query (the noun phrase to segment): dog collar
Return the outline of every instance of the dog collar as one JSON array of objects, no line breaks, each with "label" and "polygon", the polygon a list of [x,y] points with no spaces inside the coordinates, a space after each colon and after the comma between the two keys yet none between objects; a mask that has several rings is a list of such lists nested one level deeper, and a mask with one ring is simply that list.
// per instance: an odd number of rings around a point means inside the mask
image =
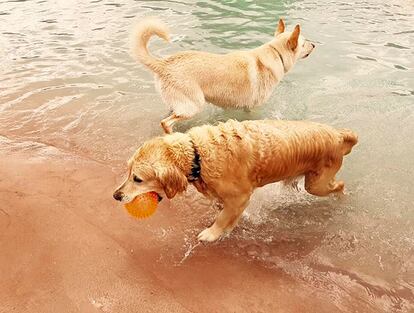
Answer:
[{"label": "dog collar", "polygon": [[285,66],[285,64],[283,58],[281,54],[276,48],[271,45],[269,46],[277,53],[282,64],[282,66],[285,74],[287,72]]},{"label": "dog collar", "polygon": [[187,178],[189,182],[193,182],[198,180],[200,178],[201,172],[201,159],[197,149],[195,146],[194,142],[191,140],[192,145],[194,153],[194,156],[191,169],[191,173],[190,174]]}]

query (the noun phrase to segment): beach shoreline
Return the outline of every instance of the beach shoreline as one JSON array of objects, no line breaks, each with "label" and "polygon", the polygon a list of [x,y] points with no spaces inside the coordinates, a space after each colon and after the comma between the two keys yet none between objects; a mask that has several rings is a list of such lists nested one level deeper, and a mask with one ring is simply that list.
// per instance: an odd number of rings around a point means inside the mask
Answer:
[{"label": "beach shoreline", "polygon": [[327,299],[313,297],[315,290],[299,283],[280,270],[270,270],[257,263],[223,253],[219,246],[203,246],[193,255],[189,255],[182,264],[177,261],[186,256],[182,248],[183,239],[178,225],[176,234],[169,241],[161,239],[157,227],[166,227],[169,222],[168,203],[161,205],[155,217],[145,222],[134,220],[119,210],[119,205],[110,198],[111,192],[118,179],[110,167],[63,152],[55,148],[32,142],[20,143],[2,137],[0,161],[0,201],[1,205],[0,270],[3,274],[0,288],[2,312],[190,312],[244,312],[251,309],[255,312],[297,312],[312,308],[321,312],[332,312],[336,307]]}]

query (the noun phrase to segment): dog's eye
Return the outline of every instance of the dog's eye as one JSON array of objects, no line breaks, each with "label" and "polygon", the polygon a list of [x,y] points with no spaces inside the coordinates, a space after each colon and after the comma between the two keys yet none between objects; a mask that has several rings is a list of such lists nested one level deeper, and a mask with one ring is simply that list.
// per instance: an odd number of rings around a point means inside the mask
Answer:
[{"label": "dog's eye", "polygon": [[143,180],[138,177],[134,175],[133,180],[135,181],[133,182],[140,183],[143,181]]}]

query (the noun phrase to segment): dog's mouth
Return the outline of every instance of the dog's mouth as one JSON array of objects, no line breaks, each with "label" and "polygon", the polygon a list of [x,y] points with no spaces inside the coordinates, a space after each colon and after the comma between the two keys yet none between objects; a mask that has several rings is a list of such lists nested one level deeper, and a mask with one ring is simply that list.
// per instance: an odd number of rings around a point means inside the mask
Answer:
[{"label": "dog's mouth", "polygon": [[155,192],[156,193],[158,202],[161,202],[163,198],[159,193]]},{"label": "dog's mouth", "polygon": [[[160,202],[162,201],[163,197],[158,193],[154,191],[153,191],[149,193],[153,193],[156,194],[157,198],[157,201]],[[133,201],[135,198],[141,196],[139,195],[131,199],[129,197],[126,202],[125,200],[125,203],[129,203]]]}]

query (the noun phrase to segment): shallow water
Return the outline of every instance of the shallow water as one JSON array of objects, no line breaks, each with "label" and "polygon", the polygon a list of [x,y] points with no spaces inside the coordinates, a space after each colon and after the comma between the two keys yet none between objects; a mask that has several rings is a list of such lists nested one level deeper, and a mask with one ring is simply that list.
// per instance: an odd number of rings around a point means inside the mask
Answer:
[{"label": "shallow water", "polygon": [[[276,272],[282,271],[320,296],[326,297],[342,311],[403,312],[414,310],[414,191],[413,187],[414,131],[414,5],[408,1],[298,1],[122,1],[79,1],[9,1],[0,3],[0,72],[0,135],[17,141],[36,141],[110,165],[118,173],[126,160],[143,140],[162,133],[158,121],[168,113],[154,87],[152,75],[133,61],[128,52],[128,35],[136,16],[158,15],[169,24],[173,35],[171,45],[154,39],[150,50],[159,55],[168,55],[177,51],[195,49],[218,52],[252,48],[270,39],[279,16],[284,16],[289,27],[300,22],[304,36],[317,43],[317,48],[308,59],[300,61],[292,72],[287,75],[264,106],[251,112],[227,111],[211,106],[193,120],[180,124],[176,129],[185,132],[189,127],[232,117],[240,120],[265,118],[308,119],[351,128],[360,134],[360,143],[346,159],[339,176],[347,182],[347,199],[318,199],[305,193],[286,190],[278,186],[266,186],[255,194],[241,224],[230,237],[210,248],[257,263]],[[192,226],[172,235],[171,229],[155,231],[160,240],[182,240],[182,250],[171,258],[169,249],[161,250],[160,261],[165,265],[177,265],[191,246],[196,232],[213,218],[213,210],[202,211],[210,205],[193,192],[171,202],[180,213],[173,223]],[[201,255],[206,251],[197,247],[191,253]],[[205,212],[200,223],[199,212]]]}]

